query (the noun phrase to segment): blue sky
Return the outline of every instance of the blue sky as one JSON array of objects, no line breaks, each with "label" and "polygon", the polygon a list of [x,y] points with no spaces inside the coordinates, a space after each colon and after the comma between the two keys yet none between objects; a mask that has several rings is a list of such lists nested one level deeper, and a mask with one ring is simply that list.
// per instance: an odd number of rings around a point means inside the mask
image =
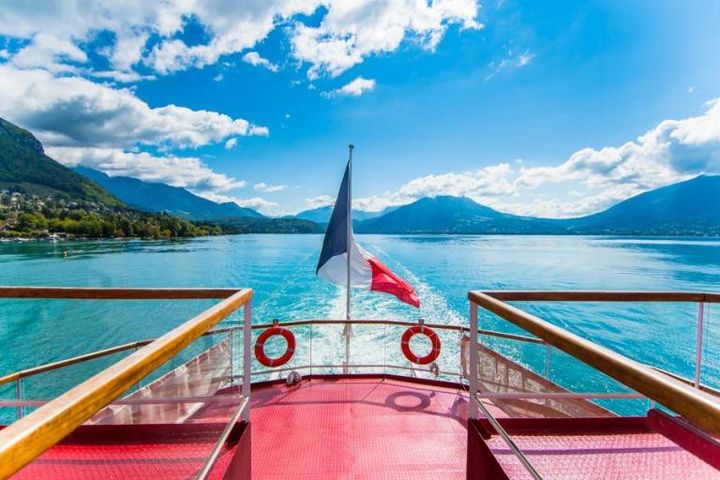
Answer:
[{"label": "blue sky", "polygon": [[174,184],[215,200],[230,200],[272,214],[290,213],[331,202],[343,169],[349,141],[356,145],[354,194],[359,208],[375,210],[434,194],[465,195],[506,212],[561,217],[593,213],[635,193],[703,173],[720,173],[720,65],[720,2],[633,1],[569,2],[443,0],[247,1],[235,2],[123,2],[78,4],[72,1],[47,3],[1,1],[0,18],[0,115],[35,132],[53,157],[70,166],[81,164],[107,172]]}]

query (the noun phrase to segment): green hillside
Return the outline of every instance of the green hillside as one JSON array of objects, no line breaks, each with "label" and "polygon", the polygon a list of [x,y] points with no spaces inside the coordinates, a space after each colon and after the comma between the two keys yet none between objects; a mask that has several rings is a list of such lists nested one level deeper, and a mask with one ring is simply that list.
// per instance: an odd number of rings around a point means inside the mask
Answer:
[{"label": "green hillside", "polygon": [[45,155],[42,145],[30,132],[0,118],[0,237],[12,238],[21,237],[44,237],[57,234],[67,238],[79,237],[83,238],[134,237],[157,238],[188,237],[221,232],[217,226],[199,225],[170,215],[139,212],[130,208],[98,184],[74,172]]},{"label": "green hillside", "polygon": [[42,145],[31,133],[5,120],[0,117],[0,189],[6,189],[11,188],[16,191],[30,195],[45,196],[51,195],[69,200],[80,200],[100,202],[108,206],[121,206],[123,203],[96,183],[74,172],[45,155]]}]

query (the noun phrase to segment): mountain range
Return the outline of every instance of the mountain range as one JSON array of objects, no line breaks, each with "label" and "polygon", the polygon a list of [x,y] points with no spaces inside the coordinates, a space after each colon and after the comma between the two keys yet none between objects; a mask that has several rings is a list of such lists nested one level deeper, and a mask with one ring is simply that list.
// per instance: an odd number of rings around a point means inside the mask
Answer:
[{"label": "mountain range", "polygon": [[219,226],[223,233],[232,234],[257,233],[322,233],[323,229],[319,224],[308,220],[294,217],[286,218],[269,218],[252,209],[241,207],[233,202],[217,203],[194,194],[185,189],[156,182],[147,182],[135,178],[119,176],[111,177],[102,172],[84,167],[76,167],[74,171],[99,184],[128,205],[142,211],[167,213],[188,220],[213,224]]},{"label": "mountain range", "polygon": [[[309,210],[303,211],[293,216],[296,218],[312,221],[319,224],[327,224],[329,221],[333,207],[332,205],[328,205]],[[354,221],[359,221],[366,220],[382,216],[394,210],[397,207],[390,207],[378,212],[370,212],[354,209],[352,211],[352,216]]]},{"label": "mountain range", "polygon": [[354,229],[359,233],[381,233],[385,234],[430,233],[459,234],[508,234],[563,233],[563,227],[553,220],[518,216],[501,212],[480,204],[467,197],[439,196],[430,198],[422,198],[408,205],[403,206],[379,217],[357,222]]},{"label": "mountain range", "polygon": [[702,175],[689,180],[673,184],[643,193],[621,202],[602,212],[584,217],[562,221],[569,232],[590,234],[667,235],[720,235],[720,176],[710,176]]},{"label": "mountain range", "polygon": [[[328,206],[302,212],[293,217],[271,218],[231,202],[217,203],[198,196],[182,188],[125,177],[114,177],[86,168],[69,169],[46,155],[40,142],[29,132],[0,118],[0,191],[18,192],[22,196],[27,213],[23,218],[0,212],[0,230],[8,231],[9,225],[26,225],[28,230],[39,231],[45,228],[72,225],[73,218],[66,218],[67,200],[85,217],[77,228],[98,232],[99,225],[112,236],[128,230],[127,223],[140,222],[147,231],[162,232],[165,227],[173,231],[191,231],[191,227],[170,219],[177,217],[214,224],[227,233],[322,233],[333,208]],[[355,232],[361,233],[404,234],[532,234],[665,235],[720,235],[720,176],[702,176],[646,192],[623,201],[604,211],[583,217],[567,219],[551,219],[520,216],[501,212],[464,197],[440,196],[420,199],[410,204],[373,213],[353,210]],[[168,214],[164,217],[137,217],[136,211]],[[53,206],[39,207],[34,198],[52,200]],[[6,203],[4,212],[11,212],[12,203]],[[12,198],[6,194],[2,202],[11,202]]]},{"label": "mountain range", "polygon": [[720,176],[702,176],[646,192],[630,198],[600,213],[582,217],[566,219],[550,219],[519,216],[500,212],[463,197],[440,196],[432,198],[423,198],[381,216],[355,223],[355,232],[362,233],[403,234],[422,233],[473,234],[582,234],[605,235],[720,235]]},{"label": "mountain range", "polygon": [[166,184],[142,181],[135,178],[120,176],[111,177],[99,171],[84,167],[76,167],[75,171],[99,184],[129,205],[140,210],[155,212],[166,212],[186,219],[198,221],[206,221],[241,217],[258,218],[265,218],[262,214],[252,209],[241,207],[233,202],[217,203],[196,195],[183,188],[171,186]]},{"label": "mountain range", "polygon": [[69,237],[90,237],[94,238],[123,237],[167,238],[174,237],[188,237],[221,232],[218,226],[200,225],[170,215],[142,212],[132,208],[97,183],[67,168],[46,155],[42,145],[30,132],[0,118],[0,238],[34,237],[40,238],[58,234]]}]

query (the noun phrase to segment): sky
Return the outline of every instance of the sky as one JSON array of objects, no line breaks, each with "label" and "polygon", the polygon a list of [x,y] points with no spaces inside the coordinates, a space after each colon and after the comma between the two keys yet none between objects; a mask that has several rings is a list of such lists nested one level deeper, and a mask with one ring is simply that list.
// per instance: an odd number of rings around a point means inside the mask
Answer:
[{"label": "sky", "polygon": [[233,201],[271,215],[284,215],[332,203],[347,159],[349,142],[355,145],[353,200],[359,209],[375,211],[434,195],[466,196],[504,212],[547,217],[572,217],[596,212],[632,195],[699,175],[720,173],[720,2],[657,0],[552,1],[490,0],[170,0],[160,1],[0,0],[0,116],[34,132],[50,156],[68,166],[82,165],[108,173],[179,186],[214,201]]}]

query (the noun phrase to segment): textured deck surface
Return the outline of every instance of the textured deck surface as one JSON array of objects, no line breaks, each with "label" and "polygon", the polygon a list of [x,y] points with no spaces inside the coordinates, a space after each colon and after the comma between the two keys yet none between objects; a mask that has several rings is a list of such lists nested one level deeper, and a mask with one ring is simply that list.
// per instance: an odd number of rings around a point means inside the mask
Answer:
[{"label": "textured deck surface", "polygon": [[[638,479],[673,480],[720,479],[720,472],[692,454],[684,450],[660,433],[617,432],[613,434],[559,435],[512,435],[513,439],[531,463],[544,478],[569,480],[574,479],[633,480]],[[495,436],[488,443],[494,455],[511,479],[532,479],[500,437]]]},{"label": "textured deck surface", "polygon": [[345,479],[399,480],[465,479],[467,438],[466,425],[467,397],[452,389],[393,380],[361,379],[314,380],[292,387],[270,386],[252,390],[252,467],[254,480],[294,479],[298,480]]},{"label": "textured deck surface", "polygon": [[[111,479],[185,480],[194,478],[205,463],[219,435],[222,425],[195,425],[191,426],[164,426],[153,431],[137,426],[127,428],[102,427],[101,433],[79,435],[53,447],[13,477],[14,480],[88,480]],[[233,450],[225,449],[221,455],[217,465],[217,472],[226,468],[232,458]]]}]

